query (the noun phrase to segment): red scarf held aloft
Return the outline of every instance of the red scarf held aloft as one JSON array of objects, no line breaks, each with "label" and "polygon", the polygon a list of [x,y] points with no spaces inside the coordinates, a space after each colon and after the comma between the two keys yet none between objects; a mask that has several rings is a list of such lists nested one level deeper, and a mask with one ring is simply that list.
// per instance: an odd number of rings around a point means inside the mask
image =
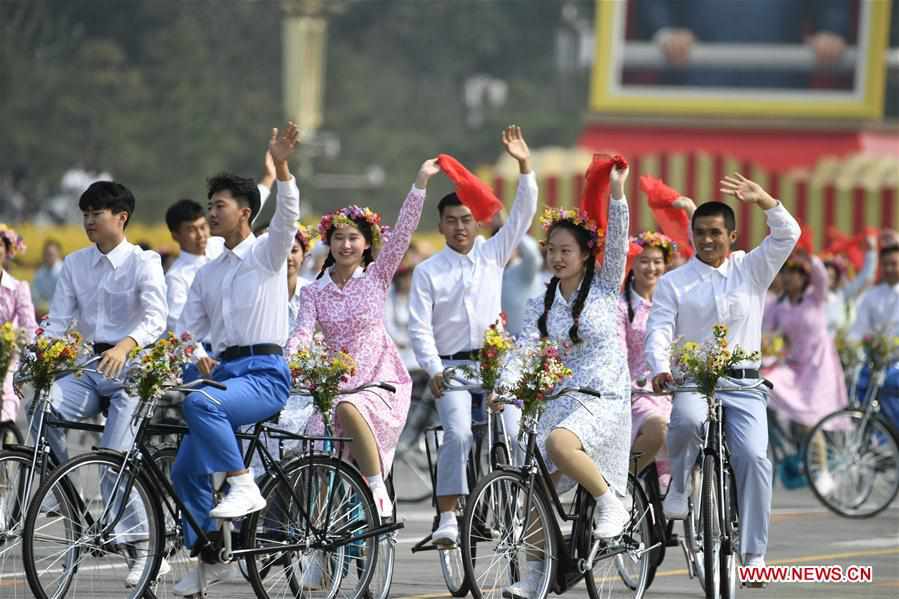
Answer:
[{"label": "red scarf held aloft", "polygon": [[608,205],[609,201],[611,172],[613,168],[622,169],[627,168],[628,163],[621,155],[595,154],[586,172],[584,185],[580,200],[580,208],[599,226],[600,230],[605,230],[607,225]]},{"label": "red scarf held aloft", "polygon": [[673,202],[683,195],[666,184],[661,180],[650,176],[640,176],[640,187],[647,194],[648,202],[654,217],[662,232],[676,242],[681,253],[688,258],[694,254],[689,235],[690,222],[687,215],[683,210],[673,207]]},{"label": "red scarf held aloft", "polygon": [[868,227],[862,232],[851,237],[841,231],[835,227],[831,226],[828,230],[827,236],[829,241],[829,245],[824,252],[834,255],[845,255],[857,272],[862,268],[864,261],[864,252],[863,248],[865,241],[868,236],[876,236],[879,232],[876,227]]},{"label": "red scarf held aloft", "polygon": [[475,219],[480,222],[488,222],[502,209],[503,205],[487,184],[478,178],[462,165],[458,160],[447,154],[439,154],[436,161],[444,174],[451,180],[455,187],[457,195],[464,205],[470,209]]},{"label": "red scarf held aloft", "polygon": [[804,251],[810,255],[814,254],[814,232],[810,225],[805,224],[801,226],[801,234],[799,240],[797,241],[796,248]]}]

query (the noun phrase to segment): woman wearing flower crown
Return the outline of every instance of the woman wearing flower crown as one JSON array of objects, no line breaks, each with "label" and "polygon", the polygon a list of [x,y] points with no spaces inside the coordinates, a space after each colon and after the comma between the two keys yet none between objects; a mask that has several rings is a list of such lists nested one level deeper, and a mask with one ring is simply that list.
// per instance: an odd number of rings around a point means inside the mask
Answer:
[{"label": "woman wearing flower crown", "polygon": [[[5,265],[9,259],[25,251],[26,247],[22,238],[12,229],[0,222],[0,284],[0,324],[11,322],[17,327],[24,328],[30,340],[37,326],[29,285],[12,277],[5,269]],[[12,380],[15,365],[11,364],[7,373],[0,373],[0,377],[5,374],[2,393],[2,410],[0,410],[0,421],[16,421],[19,400],[13,389]]]},{"label": "woman wearing flower crown", "polygon": [[[329,246],[330,251],[316,281],[300,290],[302,310],[288,346],[289,351],[309,344],[316,327],[320,328],[330,348],[348,352],[357,364],[356,375],[346,383],[347,388],[380,381],[396,385],[396,393],[385,401],[371,393],[339,397],[335,402],[335,434],[352,438],[350,452],[367,479],[380,515],[392,516],[392,506],[383,477],[390,469],[400,434],[405,424],[411,396],[411,380],[395,346],[384,328],[384,307],[388,289],[420,219],[428,180],[440,170],[434,159],[423,163],[413,186],[401,208],[397,224],[383,244],[380,216],[369,209],[352,206],[325,215],[319,225],[320,240]],[[324,428],[319,415],[310,420],[310,434],[320,434]],[[372,252],[379,248],[375,259]]]},{"label": "woman wearing flower crown", "polygon": [[[646,231],[631,239],[631,253],[634,257],[633,265],[627,274],[619,302],[620,329],[627,347],[630,376],[635,385],[651,391],[651,372],[643,354],[647,322],[651,309],[653,292],[658,281],[668,268],[673,257],[678,254],[677,244],[664,234]],[[671,398],[664,396],[641,395],[632,398],[631,411],[631,437],[632,451],[642,454],[637,463],[638,473],[655,459],[660,450],[664,450],[667,427],[671,412]],[[657,460],[657,466],[662,477],[662,488],[666,488],[667,459]]]},{"label": "woman wearing flower crown", "polygon": [[[596,259],[602,247],[600,230],[585,213],[572,210],[546,210],[541,220],[546,231],[546,255],[552,276],[544,297],[529,300],[521,342],[528,343],[537,338],[551,338],[564,347],[563,360],[574,374],[564,385],[589,387],[610,395],[601,400],[586,396],[566,396],[548,403],[538,425],[538,444],[555,481],[569,487],[572,479],[583,486],[598,501],[593,533],[602,538],[610,538],[621,534],[629,514],[618,497],[626,493],[629,446],[622,440],[630,438],[630,380],[617,315],[618,297],[628,251],[628,206],[622,190],[628,169],[612,169],[608,224],[601,269],[595,273]],[[499,385],[508,388],[516,375],[506,368]],[[516,589],[513,593],[526,595],[526,589]]]}]

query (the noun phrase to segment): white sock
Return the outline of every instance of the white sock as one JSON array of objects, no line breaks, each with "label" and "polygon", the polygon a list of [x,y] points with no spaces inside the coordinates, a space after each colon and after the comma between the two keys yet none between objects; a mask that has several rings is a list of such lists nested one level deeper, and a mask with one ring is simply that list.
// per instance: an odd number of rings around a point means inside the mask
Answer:
[{"label": "white sock", "polygon": [[228,477],[227,481],[232,487],[245,486],[253,486],[256,484],[251,472],[248,472],[243,474]]},{"label": "white sock", "polygon": [[452,522],[455,522],[457,518],[455,511],[449,511],[447,512],[441,512],[440,517],[439,526],[443,526]]},{"label": "white sock", "polygon": [[373,490],[383,488],[387,488],[382,474],[378,474],[371,476],[367,476],[366,479],[369,486]]},{"label": "white sock", "polygon": [[596,496],[594,498],[597,504],[597,508],[601,511],[606,511],[610,508],[614,506],[618,501],[613,492],[609,488],[604,494]]}]

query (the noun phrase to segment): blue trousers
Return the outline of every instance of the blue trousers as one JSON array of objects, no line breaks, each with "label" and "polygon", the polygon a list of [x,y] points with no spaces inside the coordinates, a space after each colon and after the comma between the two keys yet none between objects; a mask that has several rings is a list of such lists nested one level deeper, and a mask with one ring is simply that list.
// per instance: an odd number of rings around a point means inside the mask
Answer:
[{"label": "blue trousers", "polygon": [[[173,483],[178,496],[204,531],[212,531],[218,528],[218,522],[208,516],[213,506],[213,490],[210,478],[211,473],[240,471],[246,467],[235,433],[240,426],[259,422],[269,418],[280,411],[287,400],[291,383],[290,373],[283,356],[261,355],[221,363],[212,373],[212,378],[227,385],[227,392],[207,387],[202,389],[212,397],[194,391],[185,400],[181,411],[190,431],[181,443],[172,472]],[[186,546],[192,547],[198,537],[185,517],[184,524]]]},{"label": "blue trousers", "polygon": [[[895,364],[886,370],[886,376],[884,384],[880,391],[878,399],[880,403],[881,412],[884,416],[895,428],[899,429],[899,364]],[[859,401],[864,402],[870,380],[871,374],[869,366],[865,366],[859,375],[857,386],[858,397]]]},{"label": "blue trousers", "polygon": [[[741,553],[762,555],[766,553],[772,494],[772,467],[767,455],[768,434],[766,413],[767,399],[766,388],[720,393],[725,415],[725,434],[736,479],[738,504],[740,515],[741,541]],[[695,393],[678,393],[674,398],[667,440],[671,466],[671,484],[674,492],[686,494],[688,478],[699,453],[703,439],[704,428],[708,415],[708,404],[704,397]],[[723,386],[748,386],[754,384],[755,380],[724,379]]]},{"label": "blue trousers", "polygon": [[[54,411],[62,420],[79,421],[97,416],[102,410],[101,397],[109,397],[108,415],[100,440],[100,447],[121,451],[130,449],[136,432],[131,425],[131,420],[139,400],[128,395],[121,384],[96,373],[86,372],[77,377],[72,375],[62,378],[51,386],[50,399]],[[146,540],[145,514],[143,505],[135,495],[127,499],[128,503],[122,518],[116,527],[117,537],[120,542]],[[45,427],[46,438],[54,455],[62,463],[69,459],[63,428]],[[117,474],[113,472],[102,472],[100,484],[101,496],[108,504],[111,500],[112,490]],[[42,414],[34,412],[30,426],[32,439],[37,435],[37,420]],[[125,497],[117,497],[115,501],[126,501]]]}]

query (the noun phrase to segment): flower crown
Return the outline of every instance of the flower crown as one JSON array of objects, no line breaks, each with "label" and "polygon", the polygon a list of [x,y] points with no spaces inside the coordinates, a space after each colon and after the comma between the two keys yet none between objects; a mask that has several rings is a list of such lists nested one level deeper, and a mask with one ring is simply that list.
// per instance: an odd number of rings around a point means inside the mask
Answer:
[{"label": "flower crown", "polygon": [[303,249],[304,253],[308,253],[313,239],[317,233],[298,221],[295,236],[296,241],[299,242]]},{"label": "flower crown", "polygon": [[588,245],[597,257],[602,251],[602,242],[603,234],[595,222],[589,217],[585,211],[581,210],[554,208],[545,208],[540,221],[545,232],[549,232],[554,226],[561,222],[567,222],[587,230],[591,235],[591,239],[588,243]]},{"label": "flower crown", "polygon": [[0,223],[0,239],[4,240],[8,245],[9,249],[8,254],[10,258],[25,252],[27,248],[23,238],[14,230],[3,223]]},{"label": "flower crown", "polygon": [[357,205],[352,205],[327,214],[322,217],[318,227],[319,235],[324,243],[328,245],[328,237],[332,229],[348,226],[356,227],[361,222],[365,222],[370,225],[372,233],[372,246],[377,247],[381,245],[382,228],[380,215],[367,207],[362,208]]},{"label": "flower crown", "polygon": [[649,247],[654,247],[663,251],[667,256],[678,250],[677,243],[667,236],[661,233],[650,231],[645,231],[631,238],[630,242],[644,248]]},{"label": "flower crown", "polygon": [[810,266],[805,262],[794,257],[790,257],[785,263],[781,270],[797,270],[802,272],[806,274],[810,274]]}]

